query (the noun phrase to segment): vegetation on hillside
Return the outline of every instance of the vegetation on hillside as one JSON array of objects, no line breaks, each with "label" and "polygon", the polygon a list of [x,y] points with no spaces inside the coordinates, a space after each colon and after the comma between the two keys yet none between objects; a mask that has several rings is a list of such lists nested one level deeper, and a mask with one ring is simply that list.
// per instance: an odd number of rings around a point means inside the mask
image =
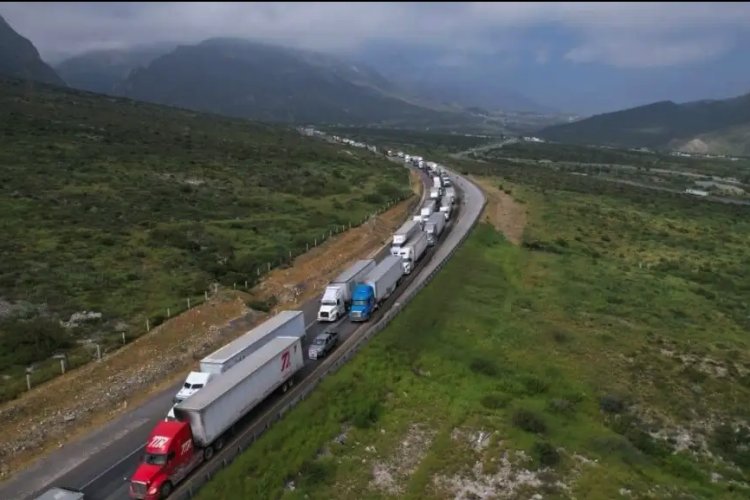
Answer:
[{"label": "vegetation on hillside", "polygon": [[[261,268],[285,262],[332,230],[361,222],[367,215],[410,193],[406,170],[364,151],[350,151],[319,141],[301,137],[294,131],[119,99],[37,85],[32,88],[20,81],[0,81],[0,217],[3,229],[0,266],[0,359],[3,373],[14,372],[88,336],[137,324],[141,333],[144,318],[184,304],[186,297],[201,296],[211,282],[252,284]],[[94,311],[103,315],[69,330],[58,325],[79,311]]]},{"label": "vegetation on hillside", "polygon": [[[725,130],[731,137],[733,127],[750,125],[750,93],[742,96],[723,100],[701,101],[678,104],[668,101],[660,102],[625,110],[597,115],[580,121],[548,127],[538,132],[539,136],[555,141],[579,144],[594,144],[630,147],[648,147],[664,149],[676,142],[686,143],[696,137],[706,134],[722,135]],[[744,151],[746,140],[739,140],[733,153]]]},{"label": "vegetation on hillside", "polygon": [[522,170],[482,163],[475,167],[502,175],[493,181],[528,206],[530,221],[521,247],[511,246],[491,227],[482,223],[452,261],[385,331],[260,439],[202,490],[201,498],[232,498],[245,495],[280,498],[364,498],[388,496],[403,498],[479,497],[496,494],[529,498],[538,492],[545,497],[611,499],[619,496],[748,498],[750,475],[750,411],[745,403],[750,396],[750,358],[748,354],[750,237],[748,209],[610,185],[541,168]]}]

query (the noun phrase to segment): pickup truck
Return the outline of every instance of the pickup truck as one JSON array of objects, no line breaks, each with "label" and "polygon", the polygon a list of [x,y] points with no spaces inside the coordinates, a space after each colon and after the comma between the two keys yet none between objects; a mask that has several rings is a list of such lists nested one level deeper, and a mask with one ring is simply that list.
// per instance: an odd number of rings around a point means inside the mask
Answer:
[{"label": "pickup truck", "polygon": [[338,333],[336,330],[329,329],[316,336],[309,347],[308,352],[308,357],[311,359],[319,359],[327,356],[331,352],[338,342]]}]

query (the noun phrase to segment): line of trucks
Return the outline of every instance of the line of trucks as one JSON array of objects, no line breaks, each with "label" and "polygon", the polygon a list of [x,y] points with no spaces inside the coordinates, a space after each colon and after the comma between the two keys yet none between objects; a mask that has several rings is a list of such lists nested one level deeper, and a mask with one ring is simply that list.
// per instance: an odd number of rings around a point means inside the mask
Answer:
[{"label": "line of trucks", "polygon": [[[148,437],[141,460],[130,482],[129,491],[131,498],[153,500],[167,497],[178,483],[223,447],[234,426],[277,388],[285,392],[294,384],[294,377],[304,365],[303,344],[305,327],[303,311],[294,310],[281,312],[201,360],[198,371],[191,371],[173,401],[173,405],[165,419],[157,423]],[[372,259],[358,260],[328,284],[322,296],[317,316],[318,322],[335,322],[346,316],[353,322],[366,322],[398,286],[405,275],[411,273],[428,248],[436,244],[450,216],[450,208],[456,199],[453,187],[446,187],[437,199],[426,200],[420,211],[419,220],[406,221],[393,236],[390,254],[377,263]],[[432,180],[442,190],[447,184],[439,173]],[[438,208],[440,199],[449,209]]]}]

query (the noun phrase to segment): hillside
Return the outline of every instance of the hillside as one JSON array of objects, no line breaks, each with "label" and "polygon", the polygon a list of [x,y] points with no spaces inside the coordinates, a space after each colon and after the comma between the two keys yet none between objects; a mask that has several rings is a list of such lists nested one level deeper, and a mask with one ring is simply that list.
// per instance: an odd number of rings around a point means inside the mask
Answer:
[{"label": "hillside", "polygon": [[[130,339],[142,332],[145,319],[184,306],[187,297],[203,296],[210,283],[255,283],[260,267],[275,266],[300,253],[333,228],[359,223],[368,215],[410,191],[406,169],[364,151],[352,152],[281,128],[42,85],[30,89],[20,80],[0,80],[0,224],[3,228],[0,251],[0,396],[5,399],[5,373],[21,374],[25,366],[92,336],[104,345],[118,341],[123,328]],[[62,329],[59,323],[82,311],[101,313],[101,317],[71,329]]]},{"label": "hillside", "polygon": [[20,35],[0,16],[0,75],[27,80],[32,80],[62,86],[66,85],[64,81],[58,76],[52,68],[42,61],[38,51],[30,41]]},{"label": "hillside", "polygon": [[174,51],[155,60],[145,68],[135,70],[116,90],[123,95],[137,99],[232,116],[272,122],[297,123],[387,124],[406,123],[415,126],[439,126],[447,124],[472,122],[471,118],[458,113],[441,112],[416,105],[396,96],[398,90],[374,71],[358,65],[353,65],[326,55],[236,39],[211,39],[196,45],[179,47]]},{"label": "hillside", "polygon": [[177,44],[164,43],[128,49],[92,51],[72,57],[56,65],[55,69],[58,73],[71,87],[104,94],[113,94],[117,85],[121,83],[130,73],[135,68],[147,65],[156,58],[174,49]]},{"label": "hillside", "polygon": [[728,149],[734,151],[747,147],[743,136],[734,136],[732,130],[739,126],[750,125],[750,94],[724,100],[702,101],[680,104],[666,101],[621,111],[594,116],[577,122],[549,127],[538,132],[539,136],[549,140],[581,144],[595,144],[626,147],[645,147],[661,149],[671,147],[680,147],[699,137],[707,136],[718,142],[724,137],[736,137],[740,140],[730,139]]}]

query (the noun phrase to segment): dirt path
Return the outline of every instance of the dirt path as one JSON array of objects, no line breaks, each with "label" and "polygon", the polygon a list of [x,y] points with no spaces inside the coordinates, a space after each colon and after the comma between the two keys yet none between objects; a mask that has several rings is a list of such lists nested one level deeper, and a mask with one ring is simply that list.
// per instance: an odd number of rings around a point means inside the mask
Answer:
[{"label": "dirt path", "polygon": [[471,179],[480,186],[487,199],[487,204],[482,215],[482,219],[492,224],[495,228],[503,233],[509,241],[516,245],[521,244],[523,233],[527,219],[527,215],[524,207],[512,198],[512,196],[499,189],[499,184],[497,179],[471,176]]},{"label": "dirt path", "polygon": [[[422,186],[418,176],[412,175],[412,188],[417,194],[364,224],[334,237],[294,261],[290,268],[273,270],[249,294],[237,291],[223,291],[206,303],[169,320],[142,337],[106,357],[99,363],[93,362],[37,387],[19,398],[0,406],[0,420],[3,424],[3,431],[0,435],[0,480],[7,479],[11,473],[46,455],[53,449],[73,440],[122,413],[129,407],[137,406],[154,394],[178,382],[202,357],[240,335],[268,316],[248,309],[245,302],[251,298],[267,300],[274,295],[278,301],[275,310],[291,309],[318,293],[331,277],[347,263],[370,256],[387,241],[418,201]],[[234,327],[221,329],[234,319]]]}]

